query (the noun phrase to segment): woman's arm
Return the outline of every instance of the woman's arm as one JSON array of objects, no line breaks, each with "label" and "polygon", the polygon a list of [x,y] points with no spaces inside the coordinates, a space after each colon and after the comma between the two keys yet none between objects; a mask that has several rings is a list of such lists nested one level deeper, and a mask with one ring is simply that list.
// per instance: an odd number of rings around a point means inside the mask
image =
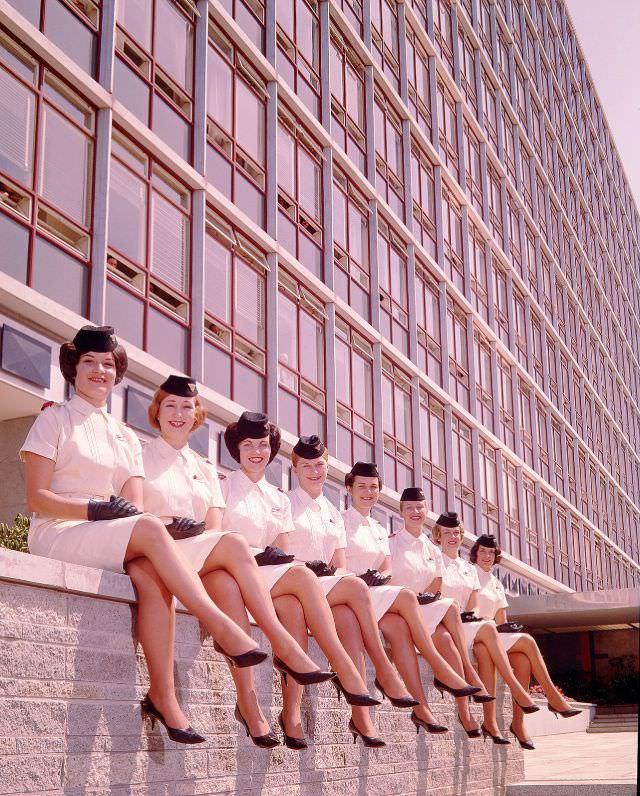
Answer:
[{"label": "woman's arm", "polygon": [[385,576],[392,575],[392,569],[391,556],[387,555],[383,560],[378,570],[381,575]]},{"label": "woman's arm", "polygon": [[441,590],[442,586],[442,577],[435,577],[427,587],[425,591],[430,592],[434,594]]},{"label": "woman's arm", "polygon": [[278,547],[286,553],[288,553],[289,549],[289,532],[282,532],[275,538],[271,544],[274,547]]},{"label": "woman's arm", "polygon": [[474,611],[477,605],[478,594],[478,590],[473,590],[470,595],[466,606],[464,610],[467,611]]},{"label": "woman's arm", "polygon": [[331,559],[329,565],[336,568],[337,574],[341,574],[346,571],[346,554],[344,548],[340,548],[335,550]]},{"label": "woman's arm", "polygon": [[125,483],[120,491],[120,495],[138,508],[141,513],[144,509],[143,492],[143,478],[139,476],[131,476]]},{"label": "woman's arm", "polygon": [[506,609],[500,607],[496,612],[494,617],[494,621],[498,624],[502,624],[508,621]]},{"label": "woman's arm", "polygon": [[24,454],[27,504],[28,509],[43,516],[64,520],[87,520],[88,499],[80,498],[68,498],[59,496],[50,490],[55,464],[53,460],[25,450]]},{"label": "woman's arm", "polygon": [[205,517],[205,528],[209,531],[221,531],[223,511],[220,507],[210,507]]}]

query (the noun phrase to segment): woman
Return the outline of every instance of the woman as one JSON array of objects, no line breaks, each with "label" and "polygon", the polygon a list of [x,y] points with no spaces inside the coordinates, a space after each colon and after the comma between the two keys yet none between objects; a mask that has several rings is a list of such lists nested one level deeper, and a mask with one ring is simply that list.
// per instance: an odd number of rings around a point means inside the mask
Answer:
[{"label": "woman", "polygon": [[[222,530],[236,530],[246,538],[260,565],[259,572],[272,597],[278,618],[301,646],[305,647],[308,627],[336,674],[334,684],[350,703],[365,707],[380,703],[367,694],[365,682],[339,641],[331,611],[319,580],[310,569],[293,561],[293,555],[287,555],[289,533],[294,530],[289,499],[282,490],[270,484],[265,478],[266,468],[277,454],[280,446],[280,429],[261,413],[244,412],[237,422],[231,423],[225,430],[224,439],[230,454],[240,465],[239,469],[229,474],[221,484],[226,505],[222,520]],[[289,676],[300,685],[308,684],[310,678],[294,671],[275,656],[273,665],[283,673],[283,711],[279,722],[289,737],[303,740],[302,728],[297,720],[297,707],[287,686]],[[248,687],[246,674],[238,673],[246,682],[235,681],[239,691]]]},{"label": "woman", "polygon": [[[292,462],[299,486],[289,493],[294,528],[289,535],[289,549],[299,562],[305,562],[316,573],[333,613],[339,638],[364,679],[365,675],[364,650],[368,651],[376,671],[375,686],[397,707],[413,707],[419,703],[405,693],[400,679],[389,661],[382,645],[367,586],[364,581],[347,572],[345,555],[346,539],[343,521],[339,512],[321,492],[327,477],[328,451],[318,436],[300,437],[293,450]],[[373,728],[368,709],[354,706],[352,710],[352,724],[370,745],[383,745],[372,744]],[[292,690],[291,703],[299,709],[301,689],[293,683],[287,687]]]},{"label": "woman", "polygon": [[390,645],[394,662],[409,691],[420,704],[412,711],[411,718],[418,733],[421,726],[427,732],[437,733],[446,732],[447,728],[435,723],[421,681],[416,648],[433,669],[435,687],[442,692],[447,691],[457,697],[465,697],[479,692],[483,688],[470,686],[459,676],[439,654],[435,648],[428,629],[425,625],[420,607],[414,591],[395,585],[386,585],[391,578],[391,555],[386,531],[371,515],[371,510],[378,500],[382,482],[375,464],[357,462],[345,477],[345,484],[351,499],[352,506],[342,513],[347,537],[346,564],[348,570],[359,574],[370,587],[372,605],[379,626]]},{"label": "woman", "polygon": [[[520,632],[511,632],[518,627],[507,621],[506,611],[508,604],[503,586],[492,572],[493,567],[501,561],[501,551],[493,535],[481,535],[470,550],[469,559],[475,566],[480,587],[477,595],[476,614],[484,619],[493,620],[498,626],[500,640],[508,656],[509,662],[521,685],[528,690],[532,673],[543,688],[548,700],[547,706],[555,715],[569,718],[582,712],[578,709],[572,709],[553,683],[536,642],[530,635]],[[524,730],[524,714],[514,698],[511,731],[524,749],[535,749],[531,740],[526,738]],[[478,659],[479,670],[484,682],[490,687],[495,683],[495,668],[487,655],[483,651]],[[495,706],[488,706],[485,715],[485,724],[490,732],[497,732]]]},{"label": "woman", "polygon": [[[232,532],[220,532],[222,513],[225,505],[214,465],[194,452],[188,445],[190,434],[204,423],[205,415],[194,380],[172,375],[156,391],[148,411],[150,425],[160,431],[160,435],[144,447],[143,460],[146,476],[143,493],[145,509],[160,518],[174,538],[181,553],[201,579],[209,596],[249,634],[250,630],[245,605],[272,644],[274,654],[294,669],[311,672],[318,669],[278,621],[268,589],[264,585],[256,562],[243,536]],[[147,659],[157,682],[172,683],[173,665],[172,655],[175,618],[174,604],[169,593],[156,590],[148,605],[151,626],[153,617],[160,627],[170,627],[171,633],[150,632],[147,641]],[[248,730],[249,724],[256,732],[252,739],[256,745],[267,748],[280,744],[277,736],[261,725],[266,723],[259,707],[251,672],[238,676],[239,668],[231,666],[232,677],[251,682],[251,689],[239,688],[235,716]]]},{"label": "woman", "polygon": [[[390,583],[407,587],[417,593],[424,622],[432,636],[436,648],[453,669],[470,683],[481,686],[484,693],[472,696],[476,703],[492,702],[496,698],[487,693],[470,659],[458,607],[453,599],[438,597],[441,591],[443,563],[441,551],[423,534],[423,527],[427,517],[426,498],[421,488],[409,487],[402,492],[400,503],[400,512],[404,526],[390,539],[391,561],[393,575]],[[469,699],[457,698],[458,717],[469,737],[479,737],[480,730],[469,712]]]},{"label": "woman", "polygon": [[[496,629],[495,623],[480,619],[474,613],[480,588],[477,573],[473,566],[459,557],[459,552],[462,542],[463,528],[456,512],[447,512],[440,515],[432,530],[432,540],[442,548],[444,566],[442,578],[442,595],[455,598],[462,613],[464,637],[468,646],[477,656],[486,654],[497,669],[510,689],[514,700],[525,713],[533,713],[540,709],[531,702],[527,692],[518,681],[510,665]],[[482,731],[485,737],[490,736],[495,743],[499,744],[505,741],[495,727],[489,728],[483,722]]]},{"label": "woman", "polygon": [[[239,666],[252,666],[268,657],[242,629],[213,604],[200,580],[186,564],[175,543],[160,520],[142,512],[142,483],[144,475],[140,445],[133,432],[113,419],[107,411],[107,400],[115,384],[121,381],[128,367],[126,351],[117,341],[112,327],[85,326],[60,349],[60,368],[65,379],[74,387],[75,395],[62,405],[46,408],[35,421],[20,452],[26,466],[26,490],[29,509],[35,513],[29,532],[29,546],[31,553],[76,564],[129,573],[139,595],[138,625],[145,653],[152,632],[170,633],[170,628],[150,614],[148,598],[153,589],[176,596],[189,611],[203,623],[218,645],[224,638],[225,654]],[[192,729],[177,703],[171,677],[162,682],[157,681],[152,671],[150,689],[141,706],[144,714],[163,723],[171,739],[184,743],[200,743],[207,740]]]}]

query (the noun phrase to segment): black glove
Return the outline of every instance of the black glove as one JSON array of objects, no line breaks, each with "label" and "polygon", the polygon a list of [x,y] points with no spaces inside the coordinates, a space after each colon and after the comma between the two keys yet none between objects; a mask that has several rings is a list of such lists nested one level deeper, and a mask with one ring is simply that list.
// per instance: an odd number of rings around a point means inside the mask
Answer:
[{"label": "black glove", "polygon": [[429,592],[424,592],[417,594],[417,600],[420,605],[426,605],[434,602],[440,599],[441,595],[441,591],[435,593]]},{"label": "black glove", "polygon": [[263,551],[255,555],[255,559],[259,567],[260,566],[276,565],[290,563],[294,560],[295,556],[286,554],[283,550],[278,547],[272,546],[267,546]]},{"label": "black glove", "polygon": [[461,622],[466,623],[473,622],[482,621],[480,617],[476,616],[473,611],[465,611],[460,613]]},{"label": "black glove", "polygon": [[305,565],[318,577],[332,576],[336,573],[336,568],[328,565],[324,562],[320,560],[312,560],[314,561],[305,562]]},{"label": "black glove", "polygon": [[524,626],[518,623],[509,621],[496,626],[498,627],[496,628],[499,633],[520,633],[524,631]]},{"label": "black glove", "polygon": [[165,527],[173,539],[178,540],[184,539],[202,534],[205,529],[205,522],[196,522],[194,519],[181,517],[173,517],[173,521]]},{"label": "black glove", "polygon": [[390,581],[392,576],[391,575],[383,576],[376,569],[369,569],[365,572],[357,576],[363,580],[370,587],[372,587],[384,585]]},{"label": "black glove", "polygon": [[136,506],[120,496],[111,495],[109,501],[89,500],[87,511],[87,516],[89,521],[95,521],[108,520],[133,516],[141,513]]}]

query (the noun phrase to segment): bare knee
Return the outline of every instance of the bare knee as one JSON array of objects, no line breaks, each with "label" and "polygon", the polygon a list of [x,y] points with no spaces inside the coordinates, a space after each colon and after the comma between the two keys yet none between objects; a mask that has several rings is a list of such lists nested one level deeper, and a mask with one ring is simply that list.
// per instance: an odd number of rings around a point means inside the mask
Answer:
[{"label": "bare knee", "polygon": [[216,598],[223,598],[241,597],[241,593],[238,585],[234,578],[225,570],[216,570],[206,574],[202,579],[207,591]]},{"label": "bare knee", "polygon": [[478,663],[483,662],[487,662],[491,661],[491,657],[487,648],[482,642],[476,641],[473,647],[474,653]]},{"label": "bare knee", "polygon": [[298,593],[315,594],[319,593],[324,594],[318,578],[310,569],[304,566],[297,566],[291,568],[286,574],[286,584],[288,588],[293,588]]},{"label": "bare knee", "polygon": [[305,625],[305,618],[303,609],[299,600],[293,595],[287,594],[274,598],[273,602],[278,618],[284,623],[288,625],[292,624]]},{"label": "bare knee", "polygon": [[161,579],[155,568],[149,559],[144,557],[140,557],[134,559],[126,564],[126,571],[130,578],[137,592],[140,593],[152,590],[159,590],[170,597],[170,593]]},{"label": "bare knee", "polygon": [[412,642],[410,630],[405,620],[400,616],[392,614],[386,614],[379,623],[379,626],[382,631],[384,636],[388,639],[390,643]]},{"label": "bare knee", "polygon": [[527,634],[520,634],[519,640],[520,644],[519,645],[522,649],[528,653],[533,653],[531,652],[537,651],[537,645],[535,639],[531,635]]},{"label": "bare knee", "polygon": [[361,578],[353,577],[342,582],[346,582],[347,586],[347,595],[349,604],[361,606],[366,605],[370,599],[369,588]]},{"label": "bare knee", "polygon": [[347,605],[341,604],[332,608],[335,623],[338,633],[353,636],[360,633],[360,628],[358,620],[353,611]]},{"label": "bare knee", "polygon": [[172,540],[165,526],[160,519],[150,514],[143,514],[137,522],[134,527],[131,539],[138,547],[147,548],[160,544],[170,544]]},{"label": "bare knee", "polygon": [[236,560],[250,557],[250,552],[248,543],[244,536],[235,532],[228,532],[221,538],[216,546],[222,548],[225,554],[232,556]]},{"label": "bare knee", "polygon": [[408,589],[403,589],[394,602],[394,606],[403,610],[410,610],[412,611],[416,609],[418,604],[416,596],[414,592]]},{"label": "bare knee", "polygon": [[443,650],[452,651],[455,647],[451,634],[440,624],[432,636],[432,638],[438,650],[442,652]]}]

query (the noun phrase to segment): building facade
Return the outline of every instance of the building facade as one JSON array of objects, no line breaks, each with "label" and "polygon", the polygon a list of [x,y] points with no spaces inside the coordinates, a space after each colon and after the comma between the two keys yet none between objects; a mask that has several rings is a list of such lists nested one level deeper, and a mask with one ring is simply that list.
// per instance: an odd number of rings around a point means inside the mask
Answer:
[{"label": "building facade", "polygon": [[[529,593],[630,587],[640,583],[640,218],[566,10],[560,0],[151,0],[0,0],[0,321],[3,325],[0,400],[5,441],[22,433],[43,399],[62,400],[66,391],[56,368],[56,345],[84,320],[115,325],[130,354],[132,369],[113,397],[111,411],[145,436],[147,398],[169,371],[187,372],[201,382],[210,419],[195,443],[224,469],[233,465],[219,441],[220,428],[243,408],[264,410],[284,428],[284,454],[274,462],[269,477],[287,489],[291,478],[286,454],[298,433],[320,433],[333,455],[328,493],[338,504],[345,499],[340,478],[354,460],[376,460],[384,472],[385,490],[378,517],[391,528],[403,486],[421,483],[435,512],[448,508],[460,511],[469,533],[495,533],[505,553],[503,574],[510,589]],[[3,456],[1,508],[6,518],[19,503],[15,459]]]}]

